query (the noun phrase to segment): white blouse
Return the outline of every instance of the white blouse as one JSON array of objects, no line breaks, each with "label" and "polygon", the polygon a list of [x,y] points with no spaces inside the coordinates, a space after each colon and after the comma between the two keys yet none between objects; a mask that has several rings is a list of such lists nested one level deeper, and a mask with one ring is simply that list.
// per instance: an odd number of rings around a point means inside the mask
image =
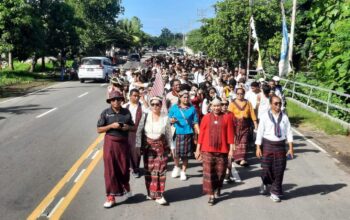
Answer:
[{"label": "white blouse", "polygon": [[158,120],[159,121],[154,121],[152,115],[152,113],[150,113],[147,118],[146,120],[145,127],[145,135],[149,138],[154,139],[158,139],[160,136],[165,134],[166,125],[167,125],[168,116],[164,114],[161,114]]}]

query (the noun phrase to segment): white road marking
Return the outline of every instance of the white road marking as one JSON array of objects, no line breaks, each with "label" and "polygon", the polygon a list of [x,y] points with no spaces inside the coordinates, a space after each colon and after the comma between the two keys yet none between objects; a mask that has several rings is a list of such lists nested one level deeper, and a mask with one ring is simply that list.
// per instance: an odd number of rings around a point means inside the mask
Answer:
[{"label": "white road marking", "polygon": [[108,84],[105,83],[100,85],[102,87]]},{"label": "white road marking", "polygon": [[59,206],[63,201],[65,197],[62,197],[56,205],[52,210],[48,216],[48,218],[52,218],[51,217]]},{"label": "white road marking", "polygon": [[36,118],[40,118],[58,109],[56,108],[54,108],[40,115],[36,116]]},{"label": "white road marking", "polygon": [[302,133],[293,128],[292,127],[293,132],[294,132],[301,136],[308,142],[316,148],[322,152],[327,154],[327,151],[325,150],[321,147],[309,139],[305,137]]},{"label": "white road marking", "polygon": [[334,158],[332,158],[336,163],[340,163],[340,161],[338,159]]},{"label": "white road marking", "polygon": [[88,92],[86,92],[82,94],[77,97],[80,98],[88,94]]},{"label": "white road marking", "polygon": [[87,160],[93,152],[93,151],[92,149],[86,158]]},{"label": "white road marking", "polygon": [[82,176],[86,169],[85,169],[81,170],[81,171],[77,177],[75,178],[74,183],[76,183],[80,178]]},{"label": "white road marking", "polygon": [[94,154],[91,159],[94,160],[95,156],[96,157],[100,150],[97,150]]},{"label": "white road marking", "polygon": [[54,196],[49,203],[45,206],[41,212],[40,216],[41,215],[42,215],[49,205],[53,202],[54,198]]},{"label": "white road marking", "polygon": [[72,174],[67,180],[66,183],[68,183],[75,174],[77,170],[75,170]]}]

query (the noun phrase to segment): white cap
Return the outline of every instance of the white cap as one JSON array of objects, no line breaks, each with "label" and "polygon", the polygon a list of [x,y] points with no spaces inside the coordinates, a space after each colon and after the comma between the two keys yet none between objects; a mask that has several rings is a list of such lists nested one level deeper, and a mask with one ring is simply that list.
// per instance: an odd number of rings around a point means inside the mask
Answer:
[{"label": "white cap", "polygon": [[272,79],[275,81],[280,81],[280,77],[278,76],[274,76]]},{"label": "white cap", "polygon": [[259,82],[264,82],[266,80],[263,78],[259,78]]}]

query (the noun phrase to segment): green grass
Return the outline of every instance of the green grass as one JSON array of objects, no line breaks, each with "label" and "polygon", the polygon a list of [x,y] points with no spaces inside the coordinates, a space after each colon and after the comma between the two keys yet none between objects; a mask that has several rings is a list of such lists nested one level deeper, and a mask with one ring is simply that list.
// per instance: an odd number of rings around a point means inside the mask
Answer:
[{"label": "green grass", "polygon": [[[2,70],[0,70],[0,87],[2,87],[17,84],[23,84],[30,83],[38,79],[47,79],[52,78],[52,73],[49,77],[50,74],[46,73],[51,73],[57,71],[59,67],[55,66],[52,62],[49,62],[45,64],[45,70],[43,73],[41,70],[41,64],[39,64],[41,60],[38,60],[38,64],[35,67],[34,73],[29,72],[31,65],[30,63],[26,63],[15,60],[14,63],[14,70],[12,71],[8,69],[8,67]],[[70,67],[73,61],[71,60],[67,60],[66,65]]]},{"label": "green grass", "polygon": [[335,122],[334,122],[318,113],[312,112],[306,109],[299,106],[295,103],[291,101],[288,101],[287,109],[288,115],[292,124],[294,125],[298,125],[305,124],[310,126],[318,130],[324,131],[326,134],[333,135],[347,135],[350,133],[347,129]]},{"label": "green grass", "polygon": [[17,84],[24,84],[32,82],[37,79],[45,79],[46,77],[42,75],[35,73],[30,73],[27,71],[20,71],[22,70],[16,71],[8,71],[4,70],[6,71],[0,71],[0,87],[12,85]]}]

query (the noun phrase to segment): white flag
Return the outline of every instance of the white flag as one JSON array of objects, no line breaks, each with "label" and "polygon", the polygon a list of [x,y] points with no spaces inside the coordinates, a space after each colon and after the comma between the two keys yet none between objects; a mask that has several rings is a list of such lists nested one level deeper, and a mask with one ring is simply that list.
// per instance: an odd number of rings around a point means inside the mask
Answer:
[{"label": "white flag", "polygon": [[288,58],[288,47],[289,41],[288,36],[288,32],[285,15],[284,10],[283,4],[281,1],[282,15],[283,19],[282,24],[282,36],[283,34],[282,40],[280,57],[279,66],[279,76],[284,76],[288,74],[291,70],[291,69]]}]

